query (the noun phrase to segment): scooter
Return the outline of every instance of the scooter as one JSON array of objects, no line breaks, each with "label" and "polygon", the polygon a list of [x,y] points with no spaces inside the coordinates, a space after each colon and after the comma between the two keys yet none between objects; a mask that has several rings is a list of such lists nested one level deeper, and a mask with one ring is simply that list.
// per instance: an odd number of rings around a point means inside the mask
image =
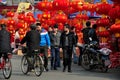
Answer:
[{"label": "scooter", "polygon": [[99,69],[103,72],[107,72],[108,70],[108,66],[110,65],[110,61],[109,56],[112,51],[110,49],[106,48],[99,49],[98,47],[98,43],[96,41],[92,41],[92,42],[89,43],[91,44],[85,44],[83,47],[83,52],[82,57],[81,61],[82,59],[81,63],[82,67],[86,70]]}]

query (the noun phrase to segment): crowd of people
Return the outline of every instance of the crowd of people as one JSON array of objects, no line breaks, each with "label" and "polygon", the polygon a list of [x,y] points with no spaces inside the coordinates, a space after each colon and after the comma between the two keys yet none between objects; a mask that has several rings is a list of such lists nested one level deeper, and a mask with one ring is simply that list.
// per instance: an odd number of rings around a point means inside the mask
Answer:
[{"label": "crowd of people", "polygon": [[[82,45],[85,44],[89,44],[90,41],[95,41],[99,42],[99,40],[96,34],[96,30],[95,30],[97,26],[95,23],[91,29],[90,25],[91,27],[91,22],[89,21],[86,22],[86,27],[81,30],[81,38],[79,38],[77,34],[74,26],[70,26],[69,24],[64,24],[64,29],[63,31],[59,31],[58,26],[58,24],[52,25],[54,26],[49,26],[49,27],[48,31],[44,29],[40,22],[36,22],[35,24],[31,24],[30,26],[30,30],[26,33],[25,37],[20,41],[19,38],[19,32],[18,34],[19,29],[16,30],[15,40],[16,46],[17,49],[19,45],[23,45],[25,42],[28,49],[27,54],[27,56],[31,56],[33,53],[31,52],[35,49],[38,49],[44,53],[44,66],[46,71],[49,71],[48,64],[48,50],[50,50],[51,54],[50,58],[51,64],[50,70],[57,70],[58,67],[61,67],[60,54],[62,51],[63,65],[63,72],[65,72],[67,68],[68,72],[72,72],[71,66],[72,64],[72,56],[76,55],[76,49],[79,49],[80,53],[77,63],[80,65],[81,65],[80,60],[81,62],[82,54]],[[6,30],[6,26],[5,24],[1,24],[0,27],[0,58],[2,53],[3,54],[12,53],[12,49],[10,45],[11,45],[10,40],[10,33]],[[79,41],[80,39],[80,43]]]}]

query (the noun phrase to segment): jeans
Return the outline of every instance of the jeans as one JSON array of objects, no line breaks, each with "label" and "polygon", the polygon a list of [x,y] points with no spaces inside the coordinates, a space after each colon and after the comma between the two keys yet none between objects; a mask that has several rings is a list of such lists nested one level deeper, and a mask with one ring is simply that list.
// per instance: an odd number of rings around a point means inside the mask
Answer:
[{"label": "jeans", "polygon": [[59,48],[57,47],[51,47],[51,68],[53,68],[54,66],[54,68],[58,67],[60,61],[60,57]]},{"label": "jeans", "polygon": [[78,58],[76,52],[75,46],[73,46],[73,61],[74,63],[78,63]]}]

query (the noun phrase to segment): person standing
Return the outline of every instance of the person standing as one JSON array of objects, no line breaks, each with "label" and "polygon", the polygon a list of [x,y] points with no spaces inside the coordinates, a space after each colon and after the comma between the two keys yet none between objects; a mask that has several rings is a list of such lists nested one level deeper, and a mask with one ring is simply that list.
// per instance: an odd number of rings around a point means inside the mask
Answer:
[{"label": "person standing", "polygon": [[61,33],[60,42],[60,51],[64,52],[63,53],[63,72],[67,71],[66,70],[67,65],[68,67],[68,72],[73,72],[71,70],[72,56],[73,46],[74,44],[76,48],[76,42],[75,35],[71,32],[70,31],[70,25],[68,24],[64,24],[64,30],[62,34]]},{"label": "person standing", "polygon": [[8,56],[7,55],[7,54],[12,52],[11,43],[10,39],[11,41],[10,37],[10,33],[6,30],[6,25],[5,24],[1,24],[0,27],[0,59],[3,53],[4,55],[5,60]]},{"label": "person standing", "polygon": [[83,40],[85,44],[89,44],[90,42],[89,36],[89,32],[91,28],[90,29],[91,23],[92,22],[88,21],[86,23],[86,27],[82,30],[83,36]]},{"label": "person standing", "polygon": [[88,34],[90,39],[92,40],[90,41],[97,41],[99,44],[99,40],[96,32],[97,26],[96,24],[93,24],[91,29]]},{"label": "person standing", "polygon": [[59,64],[60,60],[60,55],[59,50],[60,38],[61,34],[58,30],[58,26],[56,23],[53,27],[53,30],[51,36],[50,34],[51,44],[51,69],[57,70],[58,65],[60,65],[60,62]]},{"label": "person standing", "polygon": [[37,29],[37,30],[40,34],[40,43],[39,41],[40,50],[43,54],[44,52],[44,66],[46,71],[50,70],[48,68],[48,49],[50,49],[50,40],[49,35],[47,31],[48,30],[46,30],[42,27],[41,23],[36,23]]}]

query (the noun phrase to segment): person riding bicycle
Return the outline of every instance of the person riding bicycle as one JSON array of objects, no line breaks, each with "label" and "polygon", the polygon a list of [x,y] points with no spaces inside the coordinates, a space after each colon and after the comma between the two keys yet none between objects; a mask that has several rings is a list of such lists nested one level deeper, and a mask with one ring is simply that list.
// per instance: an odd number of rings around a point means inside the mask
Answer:
[{"label": "person riding bicycle", "polygon": [[[29,58],[30,57],[35,54],[32,52],[37,49],[38,51],[39,49],[39,44],[40,38],[39,33],[40,32],[36,31],[36,25],[35,24],[31,24],[30,27],[30,31],[27,32],[25,36],[21,41],[20,43],[23,44],[26,42],[27,51],[26,54]],[[31,64],[29,60],[28,58],[28,63],[30,63]]]},{"label": "person riding bicycle", "polygon": [[10,31],[9,33],[6,29],[6,25],[5,24],[1,24],[0,27],[0,59],[3,53],[4,55],[5,60],[8,56],[7,55],[7,54],[12,52],[12,50],[10,40],[11,40],[10,37]]}]

